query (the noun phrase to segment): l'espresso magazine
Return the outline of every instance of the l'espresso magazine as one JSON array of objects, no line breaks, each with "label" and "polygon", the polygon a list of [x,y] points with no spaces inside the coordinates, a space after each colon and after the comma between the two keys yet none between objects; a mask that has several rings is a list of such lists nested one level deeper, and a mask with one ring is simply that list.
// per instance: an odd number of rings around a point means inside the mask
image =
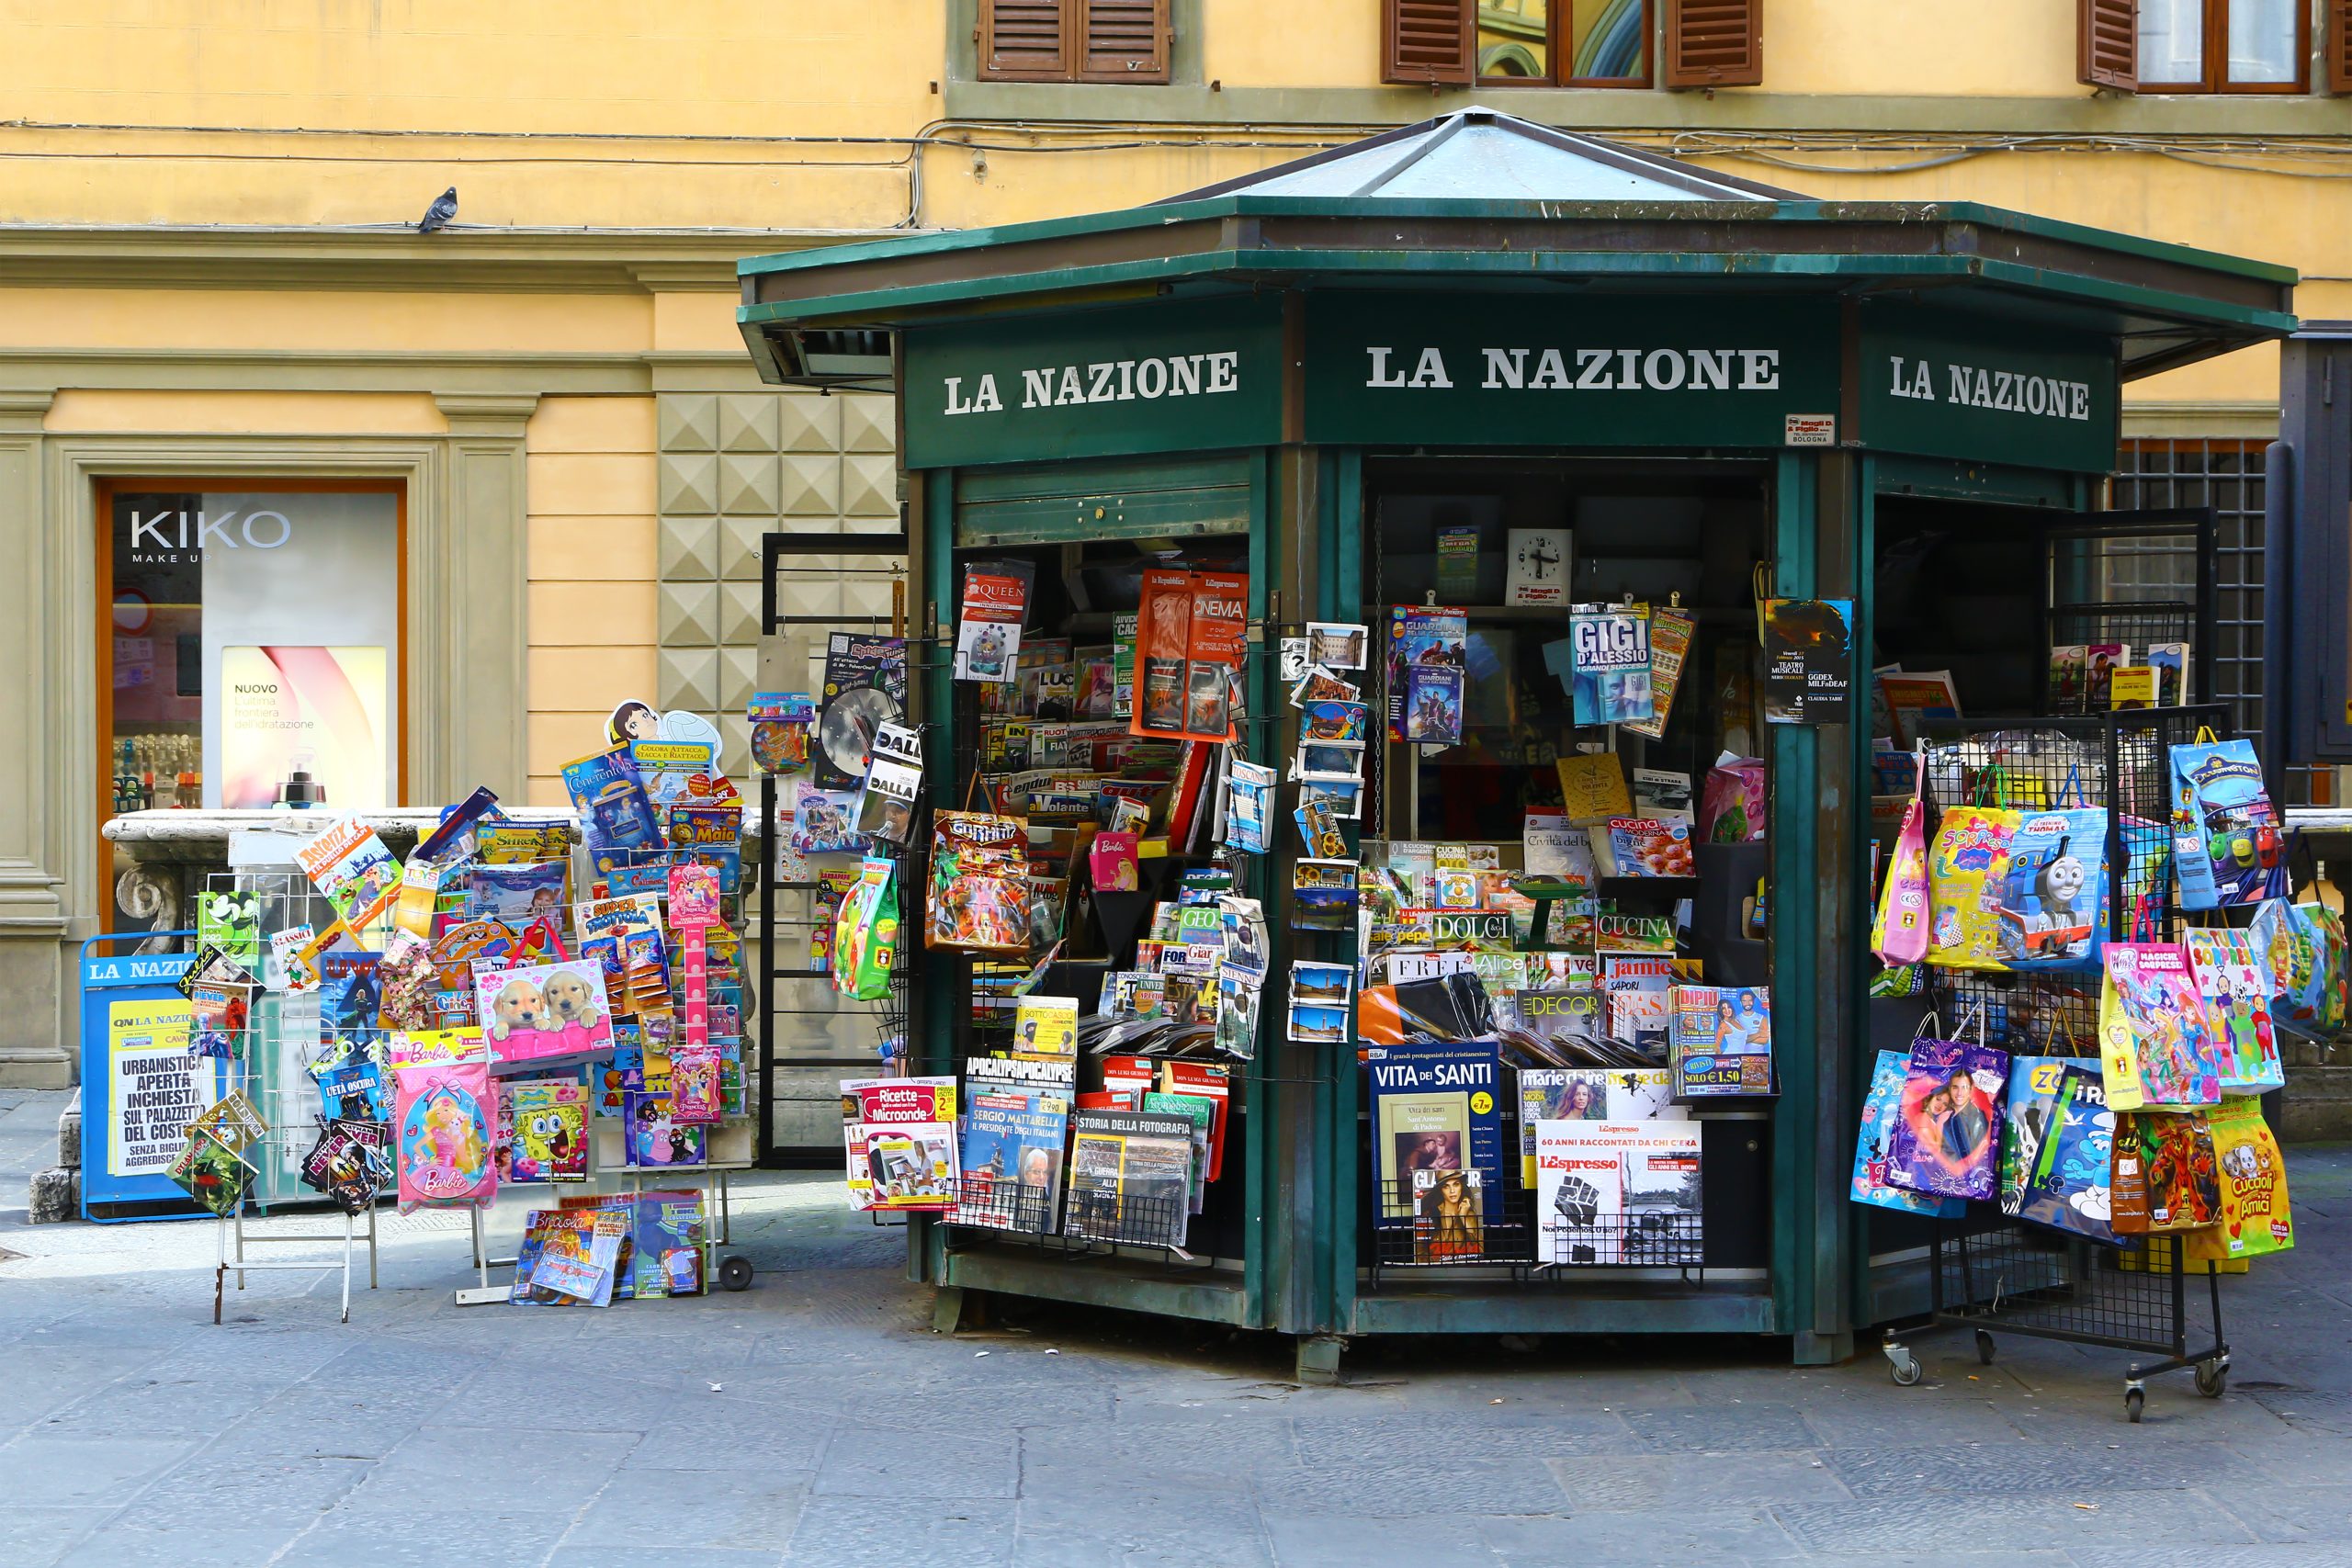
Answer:
[{"label": "l'espresso magazine", "polygon": [[1599,1122],[1548,1120],[1536,1122],[1538,1261],[1550,1264],[1679,1267],[1701,1262],[1701,1122],[1693,1121]]},{"label": "l'espresso magazine", "polygon": [[1068,1209],[1063,1227],[1064,1235],[1129,1244],[1159,1246],[1181,1251],[1185,1241],[1195,1129],[1192,1117],[1177,1114],[1081,1109],[1072,1114]]}]

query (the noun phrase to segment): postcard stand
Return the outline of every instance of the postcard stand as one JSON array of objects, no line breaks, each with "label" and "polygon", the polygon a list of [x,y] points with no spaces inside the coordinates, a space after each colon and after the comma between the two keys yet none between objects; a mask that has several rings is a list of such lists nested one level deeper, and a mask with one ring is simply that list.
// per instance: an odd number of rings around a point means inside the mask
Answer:
[{"label": "postcard stand", "polygon": [[[358,1215],[342,1214],[340,1230],[247,1232],[245,1209],[284,1201],[274,1193],[256,1196],[251,1183],[232,1211],[216,1218],[215,1324],[221,1322],[227,1277],[232,1272],[242,1292],[247,1272],[312,1272],[328,1269],[340,1271],[340,1321],[348,1324],[354,1251],[363,1234]],[[278,1006],[266,1009],[259,994],[232,1045],[231,1088],[254,1105],[268,1129],[238,1155],[256,1181],[266,1172],[297,1169],[316,1125],[316,1088],[264,1067],[258,1057],[277,1043],[259,1021],[266,1011],[276,1024],[283,1021],[283,993],[268,998]],[[244,871],[211,874],[210,889],[261,899],[265,935],[307,919],[314,896],[306,878],[292,872]],[[246,1256],[248,1247],[311,1246],[339,1242],[340,1254],[263,1260]],[[369,1289],[379,1288],[377,1215],[372,1204],[366,1214],[364,1231]]]}]

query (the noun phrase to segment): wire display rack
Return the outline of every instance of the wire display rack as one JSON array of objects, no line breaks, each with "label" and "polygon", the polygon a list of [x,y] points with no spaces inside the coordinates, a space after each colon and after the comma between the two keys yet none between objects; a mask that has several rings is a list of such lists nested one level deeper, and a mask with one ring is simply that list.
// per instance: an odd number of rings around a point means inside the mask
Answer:
[{"label": "wire display rack", "polygon": [[[1976,1204],[1965,1220],[1937,1222],[1929,1265],[1930,1311],[1928,1324],[1887,1332],[1883,1346],[1895,1382],[1908,1387],[1923,1374],[1905,1341],[1926,1327],[1973,1328],[1981,1359],[1994,1359],[1994,1330],[2164,1358],[2131,1363],[2124,1382],[2127,1417],[2141,1420],[2146,1378],[2192,1367],[2199,1393],[2217,1398],[2225,1385],[2229,1359],[2215,1265],[2204,1263],[2211,1341],[2191,1349],[2189,1279],[2196,1270],[2175,1235],[2132,1236],[2118,1247],[2006,1219]],[[1982,797],[2029,809],[2081,806],[2108,812],[2106,939],[2131,942],[2172,941],[2179,934],[2170,867],[2168,749],[2193,739],[2202,728],[2226,734],[2227,711],[2218,704],[2080,716],[1944,721],[1928,759],[1928,801],[1932,819],[1943,808]],[[2097,972],[2009,974],[1936,968],[1931,974],[1939,1022],[1949,1035],[2025,1055],[2096,1057],[2100,977]]]},{"label": "wire display rack", "polygon": [[1605,1215],[1577,1205],[1573,1188],[1555,1224],[1545,1224],[1535,1192],[1515,1183],[1451,1194],[1440,1184],[1391,1181],[1380,1183],[1382,1222],[1374,1227],[1370,1266],[1371,1284],[1377,1290],[1384,1275],[1420,1278],[1448,1270],[1506,1271],[1519,1284],[1554,1283],[1589,1270],[1673,1270],[1675,1282],[1696,1287],[1704,1284],[1703,1217],[1687,1210],[1644,1212],[1638,1195],[1628,1212]]},{"label": "wire display rack", "polygon": [[999,1240],[1062,1254],[1107,1254],[1128,1248],[1155,1251],[1187,1263],[1208,1267],[1212,1260],[1186,1250],[1191,1216],[1186,1194],[1103,1190],[1075,1184],[1066,1193],[1012,1181],[966,1180],[960,1183],[956,1203],[938,1217],[967,1241]]}]

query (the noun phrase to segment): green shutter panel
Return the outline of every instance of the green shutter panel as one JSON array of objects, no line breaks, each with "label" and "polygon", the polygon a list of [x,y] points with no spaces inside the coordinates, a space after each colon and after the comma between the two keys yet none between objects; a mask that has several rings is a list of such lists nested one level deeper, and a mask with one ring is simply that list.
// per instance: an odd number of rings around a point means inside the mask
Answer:
[{"label": "green shutter panel", "polygon": [[1081,7],[1080,80],[1093,82],[1166,83],[1170,78],[1170,56],[1172,39],[1168,0],[1076,0]]},{"label": "green shutter panel", "polygon": [[1475,0],[1384,0],[1382,81],[1415,85],[1469,84],[1476,74]]},{"label": "green shutter panel", "polygon": [[1668,0],[1665,28],[1665,67],[1662,85],[1669,88],[1756,85],[1761,84],[1760,17],[1762,0]]},{"label": "green shutter panel", "polygon": [[2325,48],[2329,89],[2335,94],[2352,94],[2352,0],[2328,0]]},{"label": "green shutter panel", "polygon": [[2134,92],[2137,87],[2136,61],[2137,0],[2078,0],[2078,79],[2087,85]]},{"label": "green shutter panel", "polygon": [[1079,0],[979,0],[978,74],[987,80],[1069,80],[1072,75],[1071,51],[1065,22],[1065,6]]}]

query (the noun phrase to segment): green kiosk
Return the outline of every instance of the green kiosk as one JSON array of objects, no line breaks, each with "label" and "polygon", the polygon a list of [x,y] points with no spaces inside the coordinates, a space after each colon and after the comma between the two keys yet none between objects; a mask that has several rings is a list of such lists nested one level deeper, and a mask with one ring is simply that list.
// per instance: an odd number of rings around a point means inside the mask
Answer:
[{"label": "green kiosk", "polygon": [[[1180,1028],[1178,1055],[1222,1064],[1216,1172],[1172,1237],[1074,1224],[1075,1197],[982,1224],[918,1218],[909,1260],[950,1323],[990,1295],[1098,1304],[1295,1336],[1303,1376],[1329,1377],[1348,1339],[1396,1333],[1724,1333],[1778,1337],[1799,1363],[1842,1359],[1861,1328],[1926,1305],[1916,1221],[1848,1201],[1860,1104],[1871,1074],[1873,738],[1872,667],[1936,672],[1972,714],[2043,712],[2053,581],[2117,456],[2120,383],[2289,333],[2294,274],[2283,268],[1970,205],[1817,202],[1602,141],[1473,108],[1133,209],[744,261],[741,330],[769,381],[896,390],[914,582],[910,712],[922,728],[928,814],[1033,805],[1029,864],[1061,944],[1040,986],[1092,1016],[1132,1000],[1138,942],[1166,936],[1148,895],[1173,899],[1184,872],[1231,869],[1231,893],[1260,901],[1270,948],[1251,1050],[1219,1054]],[[1679,975],[1770,995],[1770,1092],[1696,1103],[1698,1232],[1679,1250],[1552,1252],[1509,1059],[1467,1099],[1501,1123],[1490,1152],[1439,1148],[1434,1167],[1476,1166],[1484,1197],[1433,1232],[1396,1190],[1359,1028],[1302,1027],[1287,986],[1296,962],[1352,965],[1360,1006],[1385,978],[1356,927],[1299,930],[1300,859],[1355,860],[1364,901],[1381,867],[1466,865],[1498,902],[1521,897],[1533,814],[1563,811],[1562,759],[1600,756],[1662,800],[1724,779],[1753,795],[1740,832],[1702,807],[1694,856],[1657,877],[1599,863],[1593,908],[1676,932]],[[1132,716],[1167,637],[1134,627],[1148,571],[1247,577],[1230,746],[1122,744]],[[1008,987],[1030,963],[924,946],[927,830],[899,864],[914,980],[911,1070],[944,1075],[1010,1045]],[[1559,661],[1573,604],[1649,606],[1658,723],[1579,727]],[[1355,784],[1317,791],[1346,853],[1311,855],[1293,820],[1305,737],[1287,670],[1316,623],[1315,657],[1367,705]],[[1852,679],[1792,721],[1763,712],[1759,613],[1773,600],[1849,602]],[[1019,660],[993,684],[953,679],[966,568],[1011,562],[1029,582]],[[1398,607],[1461,612],[1433,728],[1410,711],[1388,642]],[[1147,801],[1136,895],[1095,874],[1104,813],[1052,816],[1085,789]],[[1247,762],[1274,773],[1266,853],[1237,852],[1216,781]],[[1130,1109],[1091,1053],[1080,1051],[1077,1103]],[[1067,1152],[1071,1184],[1121,1156],[1102,1140]],[[1520,920],[1521,946],[1556,947],[1557,926]],[[1590,1027],[1620,1033],[1613,993]]]}]

